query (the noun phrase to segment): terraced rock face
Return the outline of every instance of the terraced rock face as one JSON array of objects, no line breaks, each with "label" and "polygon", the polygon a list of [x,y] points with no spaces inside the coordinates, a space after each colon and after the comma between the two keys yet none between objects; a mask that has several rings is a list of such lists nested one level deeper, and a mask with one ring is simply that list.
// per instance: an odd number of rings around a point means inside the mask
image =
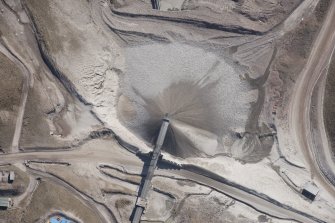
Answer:
[{"label": "terraced rock face", "polygon": [[160,126],[162,118],[167,114],[171,121],[171,127],[165,145],[165,150],[174,155],[183,157],[196,156],[213,156],[220,153],[228,152],[228,149],[237,138],[236,133],[244,132],[252,102],[257,100],[257,91],[253,91],[244,76],[243,70],[220,56],[203,49],[181,44],[153,44],[130,48],[126,49],[126,74],[122,85],[123,98],[128,98],[126,107],[124,99],[119,104],[119,112],[125,125],[134,132],[150,142],[154,140]]},{"label": "terraced rock face", "polygon": [[[40,4],[40,0],[29,0],[26,5],[37,32],[42,53],[49,66],[70,92],[86,103],[91,104],[96,116],[117,134],[125,137],[126,141],[131,141],[141,147],[148,146],[143,142],[153,142],[161,119],[167,112],[171,120],[171,128],[166,141],[165,150],[178,157],[213,156],[220,154],[229,154],[238,159],[249,162],[256,162],[268,155],[273,141],[271,137],[262,139],[258,136],[262,134],[258,127],[260,111],[263,103],[263,92],[258,92],[262,84],[258,86],[251,84],[252,78],[261,80],[273,51],[273,46],[268,37],[260,38],[261,34],[282,20],[276,19],[275,23],[268,23],[261,25],[247,17],[237,9],[247,5],[226,0],[224,6],[231,6],[232,10],[209,13],[212,9],[208,4],[222,6],[219,2],[207,2],[184,1],[182,6],[186,7],[182,14],[151,10],[149,2],[135,1],[114,1],[110,3],[80,3],[47,1]],[[290,5],[282,12],[286,15],[294,6]],[[271,10],[278,10],[279,5],[271,5]],[[83,13],[69,13],[77,10]],[[53,30],[57,30],[57,34],[53,35]],[[121,90],[118,82],[122,82]],[[129,130],[136,134],[129,134]],[[195,4],[200,6],[194,9]]]}]

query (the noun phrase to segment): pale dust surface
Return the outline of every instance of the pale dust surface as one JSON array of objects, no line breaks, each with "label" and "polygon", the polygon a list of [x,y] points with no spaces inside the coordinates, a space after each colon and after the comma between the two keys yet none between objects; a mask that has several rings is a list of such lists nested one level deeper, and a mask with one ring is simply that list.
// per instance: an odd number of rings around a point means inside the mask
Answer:
[{"label": "pale dust surface", "polygon": [[[222,57],[203,49],[181,44],[151,44],[126,49],[126,69],[125,76],[122,82],[122,93],[127,96],[132,103],[133,110],[132,114],[136,114],[135,118],[129,121],[125,120],[123,124],[148,142],[153,142],[161,123],[161,119],[167,114],[171,122],[171,127],[166,140],[165,149],[172,154],[182,157],[197,156],[211,156],[225,151],[222,141],[223,136],[234,138],[236,131],[243,129],[246,124],[250,110],[250,98],[242,97],[252,90],[248,82],[242,78],[244,72]],[[204,146],[203,142],[209,139],[211,143]]]}]

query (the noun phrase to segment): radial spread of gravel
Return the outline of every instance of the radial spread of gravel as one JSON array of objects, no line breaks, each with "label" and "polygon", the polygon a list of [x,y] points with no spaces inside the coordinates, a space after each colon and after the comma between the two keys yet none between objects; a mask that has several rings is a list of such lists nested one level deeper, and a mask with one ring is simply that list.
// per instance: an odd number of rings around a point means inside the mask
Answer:
[{"label": "radial spread of gravel", "polygon": [[[159,129],[162,118],[167,114],[172,124],[163,148],[172,154],[182,157],[199,156],[211,156],[225,151],[233,143],[236,133],[244,130],[250,109],[250,102],[256,100],[256,96],[250,96],[251,89],[248,83],[243,77],[243,71],[234,67],[222,57],[203,49],[181,44],[154,44],[130,48],[126,49],[126,73],[122,83],[122,93],[130,105],[118,105],[122,107],[127,107],[126,111],[119,109],[124,125],[149,142],[153,142]],[[129,113],[134,114],[127,117]]]}]

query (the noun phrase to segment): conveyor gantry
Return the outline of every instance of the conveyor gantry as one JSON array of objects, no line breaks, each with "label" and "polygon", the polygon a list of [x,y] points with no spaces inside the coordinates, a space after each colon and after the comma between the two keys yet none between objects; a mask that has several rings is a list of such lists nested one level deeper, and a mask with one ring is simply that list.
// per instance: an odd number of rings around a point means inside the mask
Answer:
[{"label": "conveyor gantry", "polygon": [[142,215],[146,207],[146,201],[148,193],[151,187],[151,181],[153,177],[161,151],[161,148],[164,142],[169,125],[169,119],[165,118],[164,118],[162,122],[162,123],[158,137],[152,154],[150,163],[147,174],[146,174],[142,189],[139,193],[140,193],[137,199],[135,208],[135,212],[133,216],[132,223],[139,223]]}]

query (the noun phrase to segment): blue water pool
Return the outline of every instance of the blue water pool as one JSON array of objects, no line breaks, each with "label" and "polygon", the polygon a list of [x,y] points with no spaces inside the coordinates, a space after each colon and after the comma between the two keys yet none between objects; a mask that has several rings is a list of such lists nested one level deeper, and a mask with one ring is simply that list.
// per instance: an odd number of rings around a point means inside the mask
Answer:
[{"label": "blue water pool", "polygon": [[54,216],[49,219],[49,223],[74,223],[73,221],[69,220],[62,216]]}]

